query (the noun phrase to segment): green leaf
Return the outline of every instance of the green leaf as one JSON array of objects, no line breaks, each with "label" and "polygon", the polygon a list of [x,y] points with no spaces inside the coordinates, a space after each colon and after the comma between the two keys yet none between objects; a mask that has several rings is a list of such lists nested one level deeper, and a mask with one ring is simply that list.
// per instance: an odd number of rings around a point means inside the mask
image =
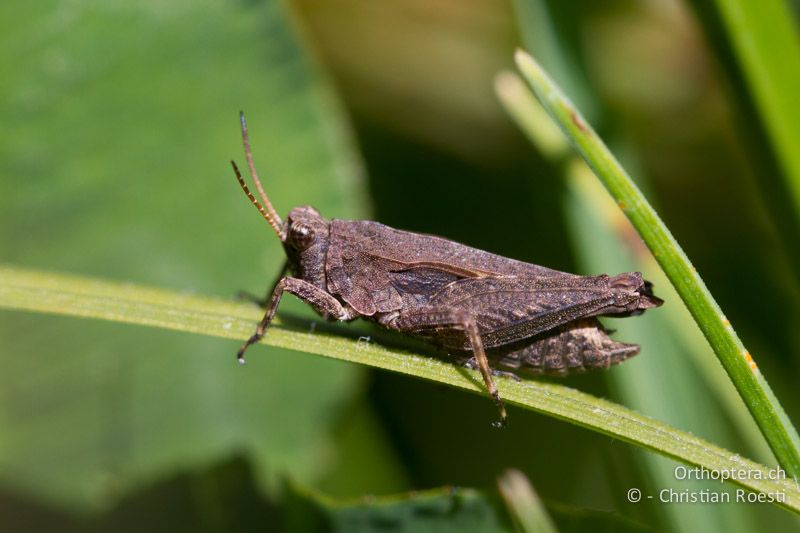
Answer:
[{"label": "green leaf", "polygon": [[[89,515],[76,514],[44,506],[34,500],[19,498],[4,502],[4,511],[26,511],[14,513],[16,530],[25,531],[77,531],[93,533],[122,530],[129,531],[249,531],[256,523],[268,530],[287,531],[395,532],[429,530],[444,531],[515,531],[498,495],[493,491],[448,487],[382,497],[367,496],[351,500],[335,499],[294,482],[286,483],[280,496],[266,495],[258,488],[251,463],[239,455],[188,471],[182,471],[143,486],[127,495],[105,512]],[[614,513],[573,508],[550,503],[547,508],[552,512],[563,532],[593,532],[650,531]]]},{"label": "green leaf", "polygon": [[[283,2],[150,2],[131,4],[80,0],[73,2],[3,2],[0,8],[0,70],[5,78],[0,91],[0,225],[3,259],[53,269],[73,270],[178,287],[185,291],[231,296],[240,288],[263,294],[284,261],[280,243],[237,186],[228,159],[242,157],[238,110],[247,112],[255,158],[266,187],[281,215],[297,204],[312,203],[329,216],[356,216],[362,209],[357,161],[335,100],[291,31],[292,21]],[[146,480],[239,451],[252,454],[262,486],[287,469],[304,482],[317,479],[328,470],[333,458],[329,435],[337,414],[360,390],[359,368],[328,361],[311,364],[307,355],[281,351],[242,370],[234,361],[235,347],[221,341],[120,327],[6,314],[0,325],[0,362],[4,399],[0,419],[0,480],[16,489],[80,507],[104,505]]]},{"label": "green leaf", "polygon": [[289,490],[289,497],[286,503],[286,530],[292,532],[318,531],[345,532],[476,532],[510,532],[514,530],[496,495],[485,493],[474,489],[454,488],[435,489],[411,494],[377,498],[366,497],[356,501],[339,502],[293,485]]},{"label": "green leaf", "polygon": [[[510,482],[507,476],[500,481],[500,494],[494,491],[455,487],[444,487],[425,491],[381,497],[363,497],[356,500],[337,500],[291,483],[287,489],[287,496],[281,507],[285,515],[286,531],[397,532],[451,531],[458,532],[519,531],[518,525],[543,524],[541,515],[522,523],[512,524],[507,510],[503,504],[526,513],[530,510],[530,493],[521,486],[518,478]],[[644,531],[643,527],[616,514],[568,507],[549,503],[547,511],[539,501],[537,512],[545,516],[549,510],[563,532],[604,531]],[[556,531],[553,521],[547,518],[548,529],[527,529],[523,527],[520,531]]]},{"label": "green leaf", "polygon": [[[4,308],[99,318],[241,340],[249,335],[260,316],[259,311],[248,305],[148,288],[63,275],[22,270],[0,266],[0,307]],[[737,476],[730,482],[750,490],[778,495],[773,503],[800,513],[800,487],[787,479],[773,479],[774,471],[701,439],[613,403],[561,385],[545,382],[498,379],[500,395],[509,403],[548,414],[657,452],[685,463],[717,471],[734,469],[750,472],[747,476]],[[311,333],[313,323],[283,320],[277,323],[262,340],[264,344],[301,351],[415,376],[485,395],[482,381],[477,373],[439,360],[378,344],[363,338],[355,340],[345,336],[339,327],[332,333],[317,325]],[[264,366],[262,371],[247,369],[253,373],[270,372],[270,366]],[[308,397],[317,395],[316,389],[305,389]],[[254,352],[251,361],[264,361]],[[296,423],[285,418],[283,424]],[[275,361],[271,353],[268,361]]]}]

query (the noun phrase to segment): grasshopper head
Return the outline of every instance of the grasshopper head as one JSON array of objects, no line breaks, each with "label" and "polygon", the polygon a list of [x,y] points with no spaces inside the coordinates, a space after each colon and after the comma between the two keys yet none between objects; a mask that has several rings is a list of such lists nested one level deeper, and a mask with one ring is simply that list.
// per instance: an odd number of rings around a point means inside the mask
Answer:
[{"label": "grasshopper head", "polygon": [[325,288],[325,279],[324,266],[329,240],[329,222],[322,217],[312,206],[301,206],[291,210],[281,231],[281,237],[287,256],[290,269],[295,276],[315,284],[321,288]]}]

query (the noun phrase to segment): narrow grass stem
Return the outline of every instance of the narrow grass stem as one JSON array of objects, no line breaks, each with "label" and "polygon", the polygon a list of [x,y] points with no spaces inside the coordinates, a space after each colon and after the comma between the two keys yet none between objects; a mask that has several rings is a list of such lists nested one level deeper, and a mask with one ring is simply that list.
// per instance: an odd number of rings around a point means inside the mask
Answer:
[{"label": "narrow grass stem", "polygon": [[684,302],[719,359],[782,467],[793,477],[800,476],[800,438],[752,357],[743,344],[677,241],[621,165],[587,122],[554,82],[531,56],[520,50],[516,54],[517,65],[543,106],[606,188],[642,238]]}]

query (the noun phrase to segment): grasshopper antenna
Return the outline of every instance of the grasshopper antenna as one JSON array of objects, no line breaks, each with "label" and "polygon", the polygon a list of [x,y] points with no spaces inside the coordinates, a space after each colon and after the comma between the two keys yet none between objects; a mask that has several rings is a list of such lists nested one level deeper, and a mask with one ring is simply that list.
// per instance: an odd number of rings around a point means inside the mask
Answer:
[{"label": "grasshopper antenna", "polygon": [[263,202],[263,206],[257,201],[246,185],[234,161],[231,162],[238,181],[240,185],[250,200],[264,217],[280,238],[282,233],[281,228],[283,224],[281,219],[273,207],[265,192],[261,182],[258,177],[253,160],[248,134],[246,120],[243,112],[240,112],[240,118],[243,144],[251,178],[255,184],[260,197]]},{"label": "grasshopper antenna", "polygon": [[269,214],[253,195],[245,183],[235,162],[232,159],[230,162],[236,175],[238,182],[251,202],[273,228],[280,237],[281,233],[279,228]]}]

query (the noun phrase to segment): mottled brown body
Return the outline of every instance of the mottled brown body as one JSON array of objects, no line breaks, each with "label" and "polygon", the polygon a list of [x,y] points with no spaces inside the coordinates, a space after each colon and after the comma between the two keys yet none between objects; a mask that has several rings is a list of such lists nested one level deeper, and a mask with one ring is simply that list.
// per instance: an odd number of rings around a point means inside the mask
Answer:
[{"label": "mottled brown body", "polygon": [[448,350],[473,355],[471,362],[478,367],[501,413],[502,424],[507,416],[493,381],[488,359],[509,370],[558,375],[610,366],[638,353],[639,346],[612,341],[595,316],[631,316],[662,304],[638,272],[616,275],[580,276],[510,259],[436,236],[398,230],[373,221],[325,220],[314,208],[306,206],[293,209],[283,223],[274,211],[259,182],[250,155],[245,122],[242,116],[242,132],[250,170],[264,203],[264,208],[251,195],[234,165],[241,186],[278,234],[288,257],[285,269],[293,275],[280,278],[263,303],[267,310],[254,335],[239,350],[238,357],[242,361],[245,350],[263,336],[275,313],[283,292],[290,292],[310,304],[324,319],[349,321],[361,317],[402,333],[428,340]]},{"label": "mottled brown body", "polygon": [[[470,343],[463,331],[453,328],[446,318],[456,310],[469,314],[475,319],[485,350],[516,344],[523,339],[531,343],[521,348],[529,355],[518,359],[522,366],[541,367],[543,372],[559,373],[607,366],[618,360],[611,355],[621,350],[630,355],[632,346],[611,342],[596,320],[579,322],[582,327],[561,327],[582,318],[603,315],[625,316],[659,304],[639,273],[627,273],[614,277],[573,275],[496,255],[439,237],[397,230],[376,222],[332,220],[329,227],[329,243],[325,257],[326,290],[352,309],[354,315],[372,320],[388,328],[427,339],[446,348],[469,351]],[[567,364],[562,368],[535,364],[530,351],[556,351],[555,346],[567,347],[592,359],[587,365]],[[294,210],[289,220],[314,216],[310,207]],[[537,339],[541,333],[548,333],[548,343]]]}]

